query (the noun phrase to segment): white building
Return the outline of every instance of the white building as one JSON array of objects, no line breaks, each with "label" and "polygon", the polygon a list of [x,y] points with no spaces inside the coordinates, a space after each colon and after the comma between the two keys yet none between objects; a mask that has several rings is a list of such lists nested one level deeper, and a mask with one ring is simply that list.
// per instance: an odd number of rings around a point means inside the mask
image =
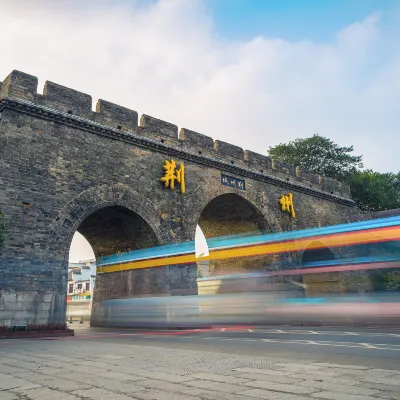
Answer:
[{"label": "white building", "polygon": [[67,319],[80,320],[88,320],[90,317],[93,292],[95,287],[96,269],[96,265],[95,260],[86,260],[75,263],[69,263],[68,270],[67,301]]},{"label": "white building", "polygon": [[86,260],[81,262],[75,263],[69,263],[68,270],[68,278],[67,295],[75,297],[79,296],[83,297],[92,296],[94,288],[96,275],[96,265],[95,260]]}]

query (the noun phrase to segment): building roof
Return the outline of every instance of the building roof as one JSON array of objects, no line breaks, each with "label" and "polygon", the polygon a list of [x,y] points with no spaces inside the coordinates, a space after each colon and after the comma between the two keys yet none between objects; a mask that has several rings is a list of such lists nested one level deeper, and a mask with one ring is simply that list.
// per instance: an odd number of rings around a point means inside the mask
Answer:
[{"label": "building roof", "polygon": [[92,279],[91,278],[96,276],[96,263],[94,262],[82,262],[80,263],[70,263],[68,268],[69,270],[68,276],[68,280],[72,280],[76,282],[84,281],[88,281]]}]

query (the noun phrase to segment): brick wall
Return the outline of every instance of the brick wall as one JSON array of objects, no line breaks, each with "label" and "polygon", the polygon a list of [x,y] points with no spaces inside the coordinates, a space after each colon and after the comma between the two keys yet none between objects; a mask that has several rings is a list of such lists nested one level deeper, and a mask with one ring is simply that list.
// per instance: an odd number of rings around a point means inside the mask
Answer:
[{"label": "brick wall", "polygon": [[[178,134],[177,126],[146,115],[142,116],[139,127],[137,112],[102,100],[97,103],[96,111],[92,112],[92,98],[88,95],[47,81],[43,94],[37,94],[37,78],[14,70],[0,85],[0,207],[4,212],[7,228],[0,256],[0,323],[27,322],[33,323],[60,322],[65,319],[68,252],[73,235],[78,230],[84,234],[98,255],[161,244],[193,240],[197,223],[203,224],[209,236],[253,230],[262,227],[271,231],[281,231],[346,222],[355,212],[347,187],[334,181],[327,181],[292,167],[275,162],[266,157],[185,129]],[[112,274],[98,278],[96,299],[153,294],[188,294],[196,291],[196,266],[179,266]],[[186,178],[186,194],[181,194],[178,187],[172,192],[160,182],[164,160],[172,158],[185,164]],[[293,219],[280,211],[278,202],[280,195],[293,192],[297,219]],[[221,185],[221,173],[244,180],[247,187],[243,190]],[[204,212],[205,207],[220,195],[229,195],[216,201]]]}]

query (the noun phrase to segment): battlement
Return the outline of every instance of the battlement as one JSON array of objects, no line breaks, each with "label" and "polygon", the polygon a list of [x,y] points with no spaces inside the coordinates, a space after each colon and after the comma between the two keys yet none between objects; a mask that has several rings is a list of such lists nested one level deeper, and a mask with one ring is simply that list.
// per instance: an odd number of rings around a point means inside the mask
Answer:
[{"label": "battlement", "polygon": [[47,81],[42,94],[37,93],[38,79],[34,76],[15,70],[0,83],[0,102],[3,98],[24,100],[74,117],[83,118],[88,121],[118,130],[126,134],[133,134],[140,137],[178,148],[201,157],[209,157],[250,171],[262,175],[275,177],[282,181],[290,182],[308,188],[321,191],[344,198],[350,198],[350,186],[329,178],[309,173],[298,167],[283,163],[268,157],[210,137],[182,127],[178,133],[178,127],[171,123],[146,115],[141,116],[139,126],[137,112],[103,100],[98,100],[95,113],[92,109],[92,97],[87,94]]}]

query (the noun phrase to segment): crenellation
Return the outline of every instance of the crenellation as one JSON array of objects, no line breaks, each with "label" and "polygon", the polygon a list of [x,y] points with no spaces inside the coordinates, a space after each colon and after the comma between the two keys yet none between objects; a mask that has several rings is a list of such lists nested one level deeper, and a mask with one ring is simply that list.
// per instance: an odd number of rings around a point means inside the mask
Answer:
[{"label": "crenellation", "polygon": [[248,150],[244,150],[244,159],[248,164],[248,165],[251,169],[258,170],[263,172],[267,170],[271,170],[272,168],[272,161],[270,157],[257,153]]},{"label": "crenellation", "polygon": [[38,81],[37,77],[15,70],[7,76],[3,82],[0,93],[0,99],[5,97],[18,98],[24,100],[32,101],[36,101],[38,97],[37,89],[38,85]]},{"label": "crenellation", "polygon": [[243,162],[244,160],[244,151],[241,147],[225,142],[217,140],[215,140],[214,143],[214,149],[217,155],[224,157],[228,157],[234,162]]},{"label": "crenellation", "polygon": [[327,176],[322,176],[322,190],[323,190],[332,194],[336,194],[340,193],[339,187],[339,183],[338,181],[331,178],[325,177]]},{"label": "crenellation", "polygon": [[272,162],[272,168],[278,172],[282,173],[286,175],[292,175],[290,176],[295,177],[297,176],[296,171],[296,167],[286,163],[276,160],[273,159]]},{"label": "crenellation", "polygon": [[248,150],[244,151],[241,147],[219,140],[214,140],[208,136],[185,128],[181,129],[178,136],[178,127],[171,123],[143,114],[140,119],[140,123],[138,127],[138,112],[101,99],[97,101],[95,113],[92,109],[92,97],[84,93],[47,81],[44,88],[43,95],[37,94],[38,79],[31,75],[14,70],[0,84],[0,99],[6,97],[17,98],[48,107],[73,116],[83,117],[96,123],[116,129],[121,130],[121,134],[126,133],[135,133],[146,139],[155,140],[165,145],[174,147],[180,145],[182,150],[222,159],[232,164],[246,167],[256,172],[270,174],[287,181],[296,181],[302,185],[340,195],[344,197],[350,197],[350,188],[346,185],[325,177],[314,174],[297,167],[272,159],[267,156]]},{"label": "crenellation", "polygon": [[135,111],[115,104],[101,99],[99,99],[96,105],[96,112],[92,114],[95,121],[102,124],[126,131],[132,131],[136,132],[138,128],[138,113]]},{"label": "crenellation", "polygon": [[297,167],[298,169],[299,174],[295,174],[297,175],[297,179],[301,182],[306,182],[313,186],[317,186],[320,185],[319,179],[319,175],[315,174],[301,168],[302,167]]},{"label": "crenellation", "polygon": [[66,113],[85,117],[90,116],[92,109],[92,97],[89,95],[60,85],[49,81],[46,81],[43,92],[43,105]]},{"label": "crenellation", "polygon": [[201,150],[210,151],[214,151],[214,142],[212,138],[203,134],[185,128],[181,128],[179,135],[179,140],[186,145],[191,146],[197,147]]},{"label": "crenellation", "polygon": [[171,123],[155,118],[145,114],[143,114],[140,119],[140,127],[152,133],[155,133],[167,137],[174,139],[178,139],[178,127]]},{"label": "crenellation", "polygon": [[340,194],[344,197],[350,198],[351,197],[351,193],[350,186],[348,184],[341,182],[339,182],[339,186]]}]

